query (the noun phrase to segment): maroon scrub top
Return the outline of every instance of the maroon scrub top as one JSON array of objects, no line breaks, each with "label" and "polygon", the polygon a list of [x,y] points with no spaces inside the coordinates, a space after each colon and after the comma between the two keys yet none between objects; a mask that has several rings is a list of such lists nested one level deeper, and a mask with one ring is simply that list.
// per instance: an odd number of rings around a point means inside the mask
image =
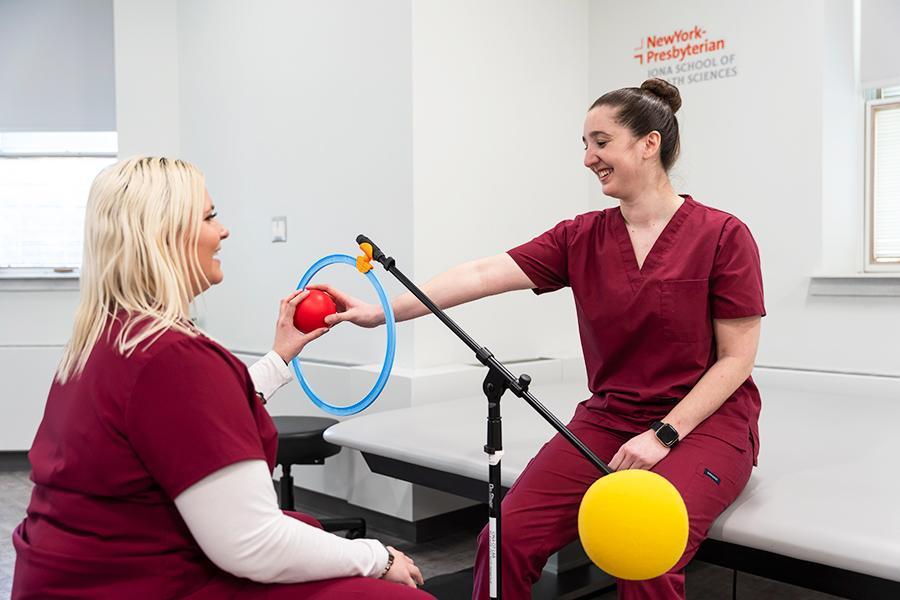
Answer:
[{"label": "maroon scrub top", "polygon": [[[717,359],[712,319],[730,319],[765,315],[759,251],[747,226],[732,215],[698,203],[688,195],[659,236],[640,269],[619,207],[589,213],[564,221],[532,241],[509,250],[509,254],[535,285],[535,293],[541,294],[570,286],[574,297],[591,398],[585,402],[600,423],[613,429],[636,433],[646,430],[652,421],[662,419],[695,385]],[[762,401],[752,378],[748,378],[713,415],[700,424],[690,435],[709,435],[744,449],[749,435],[754,447],[754,464],[758,453],[758,418]]]},{"label": "maroon scrub top", "polygon": [[[12,536],[17,554],[12,599],[60,597],[102,599],[125,599],[202,597],[205,585],[222,572],[202,552],[172,502],[182,491],[211,473],[236,462],[249,459],[266,460],[271,470],[274,465],[278,430],[256,396],[246,367],[223,347],[207,338],[167,331],[148,348],[139,347],[129,358],[121,355],[103,334],[96,344],[82,374],[62,385],[54,381],[29,457],[32,467],[33,492],[27,515]],[[113,340],[119,329],[118,323],[110,327]]]}]

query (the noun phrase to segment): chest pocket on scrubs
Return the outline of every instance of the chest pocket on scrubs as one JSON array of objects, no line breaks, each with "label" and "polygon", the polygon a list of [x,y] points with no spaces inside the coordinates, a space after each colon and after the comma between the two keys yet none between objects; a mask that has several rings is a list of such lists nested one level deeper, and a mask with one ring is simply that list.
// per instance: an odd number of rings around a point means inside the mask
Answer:
[{"label": "chest pocket on scrubs", "polygon": [[711,322],[709,310],[708,279],[691,279],[689,280],[660,280],[660,292],[661,312],[665,337],[668,341],[685,343],[698,342],[709,340],[712,334]]}]

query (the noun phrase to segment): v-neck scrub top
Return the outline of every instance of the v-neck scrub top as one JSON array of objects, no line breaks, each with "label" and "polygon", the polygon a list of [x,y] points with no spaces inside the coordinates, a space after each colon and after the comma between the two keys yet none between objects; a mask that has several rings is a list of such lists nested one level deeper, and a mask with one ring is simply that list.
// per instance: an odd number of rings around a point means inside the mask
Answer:
[{"label": "v-neck scrub top", "polygon": [[117,320],[95,345],[83,373],[64,384],[53,382],[42,421],[29,454],[34,486],[26,520],[14,532],[13,541],[17,554],[15,597],[128,598],[181,598],[200,591],[222,573],[203,553],[175,507],[174,498],[197,481],[229,465],[246,460],[265,460],[271,472],[276,459],[277,429],[256,394],[246,366],[223,347],[204,336],[191,337],[169,329],[149,347],[142,343],[129,357],[123,356],[113,344],[122,324]]},{"label": "v-neck scrub top", "polygon": [[[705,206],[684,195],[684,201],[659,236],[640,269],[619,207],[587,213],[563,222],[529,242],[507,252],[534,284],[537,295],[570,286],[574,297],[591,398],[584,403],[601,424],[615,430],[638,433],[647,429],[652,421],[661,419],[690,391],[717,359],[712,319],[732,319],[765,315],[759,250],[747,226],[731,214]],[[701,423],[690,436],[710,435],[743,449],[749,436],[754,446],[754,464],[758,453],[758,418],[762,400],[753,379],[748,377],[714,414]]]}]

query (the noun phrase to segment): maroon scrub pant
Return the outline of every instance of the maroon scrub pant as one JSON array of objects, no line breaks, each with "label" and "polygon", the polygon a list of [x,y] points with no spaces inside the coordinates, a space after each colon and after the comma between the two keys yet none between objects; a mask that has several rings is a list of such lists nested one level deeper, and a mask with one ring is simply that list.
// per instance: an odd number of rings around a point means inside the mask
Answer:
[{"label": "maroon scrub pant", "polygon": [[[380,579],[361,577],[352,577],[291,584],[262,584],[224,574],[214,582],[204,587],[200,594],[190,596],[189,600],[199,599],[262,600],[361,600],[367,599],[380,600],[434,600],[433,596],[423,591]],[[287,515],[317,527],[322,525],[315,519],[307,515],[291,511],[284,511]]]},{"label": "maroon scrub pant", "polygon": [[[502,503],[502,595],[505,600],[523,600],[531,597],[531,587],[538,580],[548,557],[577,538],[577,513],[582,496],[601,473],[558,433],[534,457],[509,491]],[[746,447],[738,448],[717,438],[697,433],[682,440],[652,470],[668,479],[683,495],[689,517],[689,537],[684,555],[668,573],[654,579],[643,581],[617,580],[618,597],[623,600],[679,600],[685,598],[684,568],[705,538],[712,523],[737,497],[748,481],[753,464],[753,449],[748,435]],[[606,463],[633,434],[604,428],[596,423],[588,409],[580,405],[568,427]],[[478,538],[473,599],[489,599],[489,575],[487,533],[485,528]]]}]

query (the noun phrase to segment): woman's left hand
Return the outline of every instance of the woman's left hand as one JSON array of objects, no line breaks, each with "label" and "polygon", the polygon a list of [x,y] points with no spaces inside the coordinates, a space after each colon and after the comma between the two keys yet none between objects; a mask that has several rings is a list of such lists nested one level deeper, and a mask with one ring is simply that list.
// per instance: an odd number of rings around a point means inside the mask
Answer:
[{"label": "woman's left hand", "polygon": [[306,335],[294,327],[293,318],[296,308],[310,293],[306,290],[297,290],[287,297],[281,300],[278,318],[276,324],[275,337],[272,349],[283,359],[286,364],[298,355],[305,345],[329,331],[327,327],[314,330]]},{"label": "woman's left hand", "polygon": [[651,469],[670,452],[670,448],[665,447],[656,437],[655,431],[649,430],[634,437],[620,447],[609,463],[610,468],[616,471],[631,469],[638,469],[647,470]]}]

